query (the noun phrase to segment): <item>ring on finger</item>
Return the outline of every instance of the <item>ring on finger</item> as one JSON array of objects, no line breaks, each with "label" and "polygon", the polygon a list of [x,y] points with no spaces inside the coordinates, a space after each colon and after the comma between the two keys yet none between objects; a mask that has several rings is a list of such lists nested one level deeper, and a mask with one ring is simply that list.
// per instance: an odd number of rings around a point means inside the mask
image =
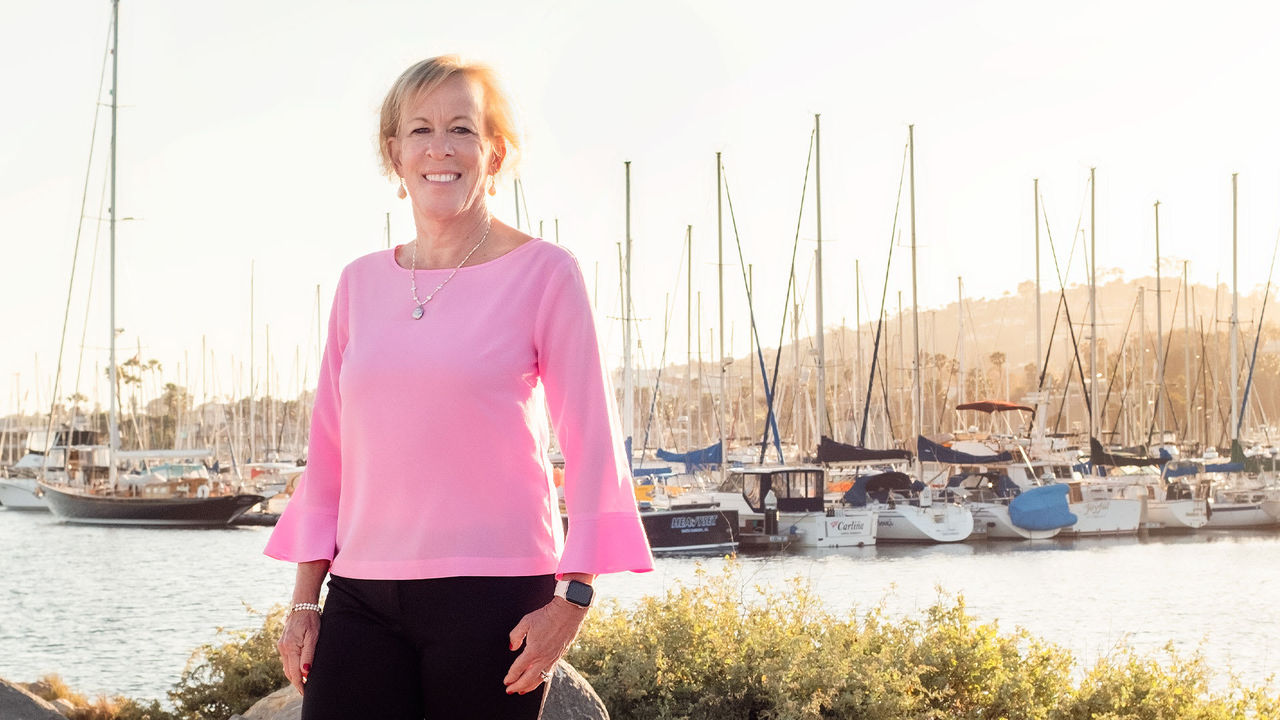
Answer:
[{"label": "ring on finger", "polygon": [[546,670],[539,673],[539,674],[543,681],[549,683],[552,677],[552,671]]}]

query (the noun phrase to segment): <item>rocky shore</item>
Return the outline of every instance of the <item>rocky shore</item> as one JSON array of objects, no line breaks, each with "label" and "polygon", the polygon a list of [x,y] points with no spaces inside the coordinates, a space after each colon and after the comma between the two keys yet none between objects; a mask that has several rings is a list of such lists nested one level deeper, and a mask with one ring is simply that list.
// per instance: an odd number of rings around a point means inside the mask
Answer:
[{"label": "rocky shore", "polygon": [[[0,720],[60,720],[102,716],[93,714],[92,704],[78,704],[64,696],[51,701],[43,698],[57,692],[48,682],[20,683],[0,679]],[[570,665],[562,660],[556,666],[542,717],[546,720],[608,720],[609,716],[604,705],[589,683]],[[242,714],[233,715],[227,720],[300,720],[302,697],[289,685],[262,699]]]}]

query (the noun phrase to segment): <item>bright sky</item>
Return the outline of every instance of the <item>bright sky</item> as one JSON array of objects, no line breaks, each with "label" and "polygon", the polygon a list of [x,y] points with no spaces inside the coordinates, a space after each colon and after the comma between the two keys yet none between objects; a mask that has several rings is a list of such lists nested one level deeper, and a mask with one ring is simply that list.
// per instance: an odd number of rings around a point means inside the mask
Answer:
[{"label": "bright sky", "polygon": [[[377,104],[403,68],[426,56],[454,51],[495,65],[520,109],[527,150],[520,168],[531,213],[551,239],[553,218],[597,291],[609,352],[619,358],[617,245],[624,236],[623,160],[632,160],[635,302],[648,366],[661,350],[664,297],[676,303],[667,357],[684,358],[685,312],[681,248],[686,224],[693,224],[695,283],[702,292],[704,342],[715,323],[715,152],[722,150],[746,260],[755,267],[757,321],[768,346],[777,338],[814,112],[822,114],[822,177],[826,323],[853,322],[852,270],[860,260],[868,300],[878,303],[908,123],[915,123],[920,303],[924,309],[952,301],[958,274],[972,296],[998,296],[1034,275],[1032,178],[1039,177],[1055,240],[1066,246],[1083,211],[1089,167],[1098,167],[1098,263],[1137,276],[1154,268],[1152,203],[1161,200],[1161,246],[1166,259],[1189,259],[1193,281],[1230,283],[1231,172],[1240,172],[1240,288],[1262,285],[1280,222],[1280,99],[1273,89],[1280,48],[1272,36],[1280,14],[1273,3],[1069,2],[766,2],[674,0],[447,3],[299,1],[199,3],[123,0],[120,39],[119,216],[137,218],[118,226],[118,313],[123,359],[137,350],[201,396],[201,341],[215,353],[208,392],[245,391],[250,340],[250,267],[256,270],[255,356],[263,367],[268,324],[277,381],[290,396],[302,385],[295,352],[314,383],[316,285],[326,314],[340,268],[356,256],[385,247],[385,213],[397,244],[413,235],[407,207],[379,172],[372,144]],[[37,357],[40,401],[46,408],[56,359],[110,11],[108,0],[6,4],[0,35],[6,111],[0,114],[0,233],[4,262],[0,301],[8,320],[0,350],[0,408],[35,410]],[[94,281],[81,391],[93,396],[95,362],[106,367],[106,232],[102,232]],[[70,324],[63,397],[74,385],[96,222],[85,225]],[[745,294],[726,215],[726,296],[736,355],[747,351]],[[86,216],[99,217],[106,139],[97,145]],[[815,235],[811,182],[798,266],[809,277]],[[910,296],[909,248],[895,251],[891,290]],[[499,217],[515,221],[509,184],[493,200]],[[1069,280],[1086,279],[1078,249]],[[1042,279],[1053,290],[1046,247]],[[905,195],[900,229],[909,241]]]}]

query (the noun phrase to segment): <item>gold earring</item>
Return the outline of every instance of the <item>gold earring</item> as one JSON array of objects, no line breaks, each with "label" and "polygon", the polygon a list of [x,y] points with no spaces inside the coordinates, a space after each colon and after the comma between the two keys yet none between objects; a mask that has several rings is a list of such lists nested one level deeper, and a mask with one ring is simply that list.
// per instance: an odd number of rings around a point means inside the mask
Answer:
[{"label": "gold earring", "polygon": [[400,183],[399,188],[397,192],[397,196],[402,200],[407,197],[407,189],[403,177],[400,177]]},{"label": "gold earring", "polygon": [[496,184],[493,176],[491,174],[488,179],[488,189],[487,191],[490,196],[496,196]]}]

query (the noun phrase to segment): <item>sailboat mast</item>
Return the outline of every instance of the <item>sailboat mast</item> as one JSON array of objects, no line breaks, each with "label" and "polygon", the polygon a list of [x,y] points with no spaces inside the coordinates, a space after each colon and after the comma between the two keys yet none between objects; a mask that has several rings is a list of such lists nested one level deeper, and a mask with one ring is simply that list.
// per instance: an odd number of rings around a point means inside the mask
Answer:
[{"label": "sailboat mast", "polygon": [[1238,216],[1237,212],[1238,202],[1238,173],[1232,173],[1232,304],[1229,333],[1230,391],[1231,414],[1230,419],[1231,425],[1230,432],[1232,441],[1239,441],[1238,424],[1238,405],[1237,390],[1239,382],[1238,351],[1238,277],[1237,270]]},{"label": "sailboat mast", "polygon": [[[626,439],[631,439],[634,433],[634,397],[632,355],[631,280],[631,257],[632,249],[631,226],[631,190],[630,161],[624,161],[626,194],[625,213],[625,244],[623,264],[623,344],[624,348],[623,361],[623,426]],[[628,462],[632,461],[629,455]]]},{"label": "sailboat mast", "polygon": [[[1044,362],[1044,351],[1041,345],[1041,306],[1039,306],[1039,178],[1032,180],[1033,194],[1036,198],[1036,365]],[[1042,419],[1037,416],[1037,421]]]},{"label": "sailboat mast", "polygon": [[686,231],[687,259],[687,303],[686,332],[686,348],[687,358],[685,384],[686,392],[688,396],[685,406],[686,416],[686,437],[685,452],[693,450],[693,414],[694,394],[692,381],[693,343],[692,328],[693,324],[692,237],[692,226],[688,225]]},{"label": "sailboat mast", "polygon": [[117,480],[115,454],[120,445],[117,396],[119,384],[116,351],[116,213],[117,135],[118,86],[118,50],[119,0],[112,0],[112,72],[110,166],[109,240],[110,252],[110,327],[109,362],[111,385],[110,389],[108,466],[110,483],[113,488]]},{"label": "sailboat mast", "polygon": [[[854,404],[858,406],[862,405],[862,400],[859,396],[863,370],[862,324],[860,318],[860,261],[855,258],[855,322],[856,360],[855,381],[852,385]],[[865,436],[865,431],[860,426],[857,430],[861,436]]]},{"label": "sailboat mast", "polygon": [[958,406],[966,403],[965,388],[965,360],[963,326],[963,282],[962,277],[958,276],[957,281],[958,294],[957,309],[957,350],[959,375],[958,392]]},{"label": "sailboat mast", "polygon": [[[1037,364],[1045,362],[1042,346],[1042,319],[1041,296],[1040,266],[1039,223],[1040,212],[1039,205],[1038,179],[1033,179],[1035,243],[1035,306],[1036,352],[1035,360]],[[1039,438],[1039,428],[1043,422],[1042,413],[1037,404],[1037,410],[1033,415],[1033,437]]]},{"label": "sailboat mast", "polygon": [[[912,270],[913,342],[912,376],[913,384],[913,407],[912,411],[913,435],[924,434],[921,421],[922,401],[919,359],[920,354],[919,343],[917,275],[917,255],[915,197],[913,125],[909,125],[910,189],[911,244]],[[921,482],[923,480],[923,465],[917,462]],[[910,443],[915,444],[914,436]]]},{"label": "sailboat mast", "polygon": [[1086,390],[1089,394],[1089,404],[1090,408],[1089,429],[1090,437],[1096,437],[1099,417],[1096,388],[1098,374],[1097,367],[1097,348],[1098,344],[1097,331],[1096,266],[1096,193],[1095,168],[1090,167],[1090,293],[1090,371],[1089,386]]},{"label": "sailboat mast", "polygon": [[1155,220],[1156,279],[1157,330],[1156,344],[1155,375],[1157,382],[1155,397],[1158,413],[1157,443],[1163,443],[1165,427],[1165,406],[1161,399],[1164,382],[1163,328],[1160,255],[1159,232],[1159,203],[1158,199],[1154,204]]},{"label": "sailboat mast", "polygon": [[255,439],[257,430],[255,399],[256,395],[255,368],[256,356],[254,342],[255,266],[254,261],[251,261],[251,268],[249,306],[250,335],[249,340],[249,415],[248,438],[248,451],[247,462],[253,462],[257,456]]},{"label": "sailboat mast", "polygon": [[1191,419],[1192,415],[1191,388],[1190,324],[1189,320],[1191,299],[1191,291],[1188,280],[1188,262],[1184,260],[1183,276],[1184,294],[1184,386],[1185,408],[1184,441],[1189,439],[1191,435]]},{"label": "sailboat mast", "polygon": [[816,311],[815,315],[817,360],[817,421],[816,425],[818,438],[831,434],[826,425],[826,398],[824,328],[823,307],[822,236],[821,175],[820,127],[820,114],[814,114],[815,148],[815,183],[816,225],[817,245],[815,263],[816,280],[815,284],[816,300]]},{"label": "sailboat mast", "polygon": [[717,196],[717,268],[719,301],[718,306],[719,320],[718,324],[720,357],[718,374],[719,380],[719,442],[721,455],[720,470],[720,480],[722,484],[726,476],[727,447],[725,438],[726,422],[726,358],[724,344],[724,292],[723,265],[722,170],[721,152],[716,152]]}]

